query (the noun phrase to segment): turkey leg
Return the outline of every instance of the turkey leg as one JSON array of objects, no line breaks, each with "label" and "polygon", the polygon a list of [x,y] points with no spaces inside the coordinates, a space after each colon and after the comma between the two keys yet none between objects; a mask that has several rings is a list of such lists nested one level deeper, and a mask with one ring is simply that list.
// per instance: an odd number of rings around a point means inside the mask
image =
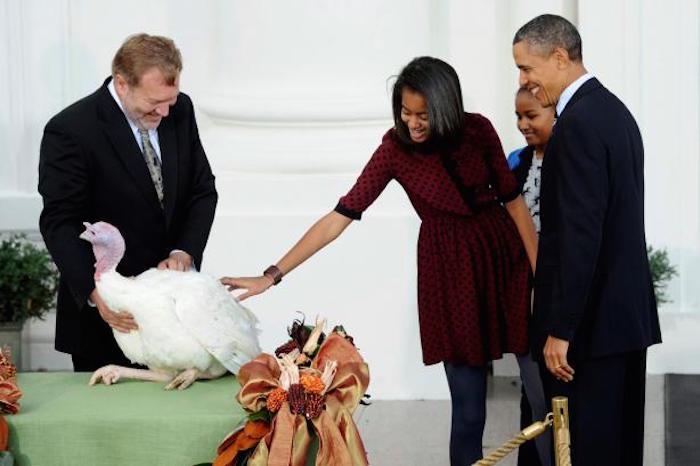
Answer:
[{"label": "turkey leg", "polygon": [[102,381],[106,385],[110,385],[117,382],[121,378],[134,379],[152,381],[166,382],[171,381],[172,376],[165,373],[142,369],[137,369],[114,365],[107,365],[95,371],[90,379],[89,383],[90,387]]}]

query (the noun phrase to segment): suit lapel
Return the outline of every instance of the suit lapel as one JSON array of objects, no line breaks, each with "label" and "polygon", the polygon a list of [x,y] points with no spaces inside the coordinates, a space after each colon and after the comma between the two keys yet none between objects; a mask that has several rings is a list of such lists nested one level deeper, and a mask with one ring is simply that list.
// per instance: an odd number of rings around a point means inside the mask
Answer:
[{"label": "suit lapel", "polygon": [[143,195],[148,204],[159,211],[161,211],[155,188],[139,146],[123,113],[109,92],[107,87],[110,77],[103,85],[100,94],[99,108],[103,121],[103,129],[116,154]]},{"label": "suit lapel", "polygon": [[568,110],[572,108],[578,101],[586,95],[595,90],[599,88],[602,88],[602,84],[596,79],[598,78],[593,77],[582,84],[572,96],[559,116],[558,121],[566,114]]},{"label": "suit lapel", "polygon": [[178,153],[176,133],[172,118],[164,118],[158,128],[158,135],[161,152],[162,170],[164,193],[164,207],[166,218],[166,225],[169,225],[175,208],[177,197],[178,164]]}]

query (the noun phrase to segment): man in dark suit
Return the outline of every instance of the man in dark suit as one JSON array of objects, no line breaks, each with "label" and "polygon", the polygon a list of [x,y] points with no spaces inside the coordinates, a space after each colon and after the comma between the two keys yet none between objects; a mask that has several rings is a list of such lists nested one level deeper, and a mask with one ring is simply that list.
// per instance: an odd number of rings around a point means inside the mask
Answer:
[{"label": "man in dark suit", "polygon": [[75,371],[92,371],[106,364],[129,365],[113,338],[112,329],[125,332],[138,328],[129,312],[114,312],[101,300],[94,283],[94,258],[89,244],[79,238],[84,222],[106,221],[119,228],[126,242],[126,252],[118,268],[124,276],[136,275],[152,267],[186,270],[200,265],[214,216],[217,199],[213,175],[200,141],[192,103],[188,96],[179,92],[179,77],[182,66],[180,52],[169,38],[139,34],[127,39],[117,52],[112,63],[112,74],[97,91],[73,104],[52,118],[45,127],[40,153],[39,188],[44,204],[40,219],[40,230],[61,275],[57,306],[55,349],[71,354]]},{"label": "man in dark suit", "polygon": [[657,311],[646,252],[644,225],[643,144],[636,122],[624,104],[587,72],[582,61],[580,37],[575,27],[564,18],[553,15],[542,15],[527,23],[517,32],[513,41],[513,55],[520,72],[520,85],[528,89],[543,105],[556,107],[558,117],[546,150],[542,172],[541,197],[541,228],[535,282],[535,297],[531,336],[533,353],[541,362],[547,396],[565,395],[569,398],[572,452],[572,462],[575,466],[594,465],[642,465],[646,360],[646,348],[661,341]]}]

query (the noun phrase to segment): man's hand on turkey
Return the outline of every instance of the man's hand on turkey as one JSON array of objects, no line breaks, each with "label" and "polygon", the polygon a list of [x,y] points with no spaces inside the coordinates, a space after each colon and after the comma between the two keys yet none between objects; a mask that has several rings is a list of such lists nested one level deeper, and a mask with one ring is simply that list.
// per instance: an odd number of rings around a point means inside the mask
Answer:
[{"label": "man's hand on turkey", "polygon": [[102,299],[96,289],[91,294],[91,300],[96,306],[101,317],[109,326],[115,330],[126,334],[132,330],[138,330],[138,326],[131,313],[125,312],[114,312],[109,307]]},{"label": "man's hand on turkey", "polygon": [[179,271],[189,271],[192,267],[193,261],[190,255],[183,251],[173,251],[168,258],[160,262],[157,267],[160,270],[166,270],[164,269]]}]

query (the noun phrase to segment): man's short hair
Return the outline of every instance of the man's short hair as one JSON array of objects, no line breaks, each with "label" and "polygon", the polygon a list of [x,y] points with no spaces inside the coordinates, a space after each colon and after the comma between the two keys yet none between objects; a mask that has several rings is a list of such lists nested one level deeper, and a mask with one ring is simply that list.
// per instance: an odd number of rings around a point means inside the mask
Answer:
[{"label": "man's short hair", "polygon": [[519,42],[524,41],[538,49],[541,54],[547,56],[551,54],[557,46],[565,49],[572,61],[582,61],[582,45],[581,38],[575,26],[566,19],[560,16],[549,14],[545,14],[536,17],[521,27],[516,33],[513,40],[513,45]]},{"label": "man's short hair", "polygon": [[153,36],[143,33],[129,36],[117,51],[112,62],[112,75],[120,74],[125,78],[130,86],[137,86],[143,74],[153,67],[158,68],[164,75],[167,84],[171,86],[175,84],[175,80],[182,69],[182,60],[180,52],[171,39],[161,36]]}]

